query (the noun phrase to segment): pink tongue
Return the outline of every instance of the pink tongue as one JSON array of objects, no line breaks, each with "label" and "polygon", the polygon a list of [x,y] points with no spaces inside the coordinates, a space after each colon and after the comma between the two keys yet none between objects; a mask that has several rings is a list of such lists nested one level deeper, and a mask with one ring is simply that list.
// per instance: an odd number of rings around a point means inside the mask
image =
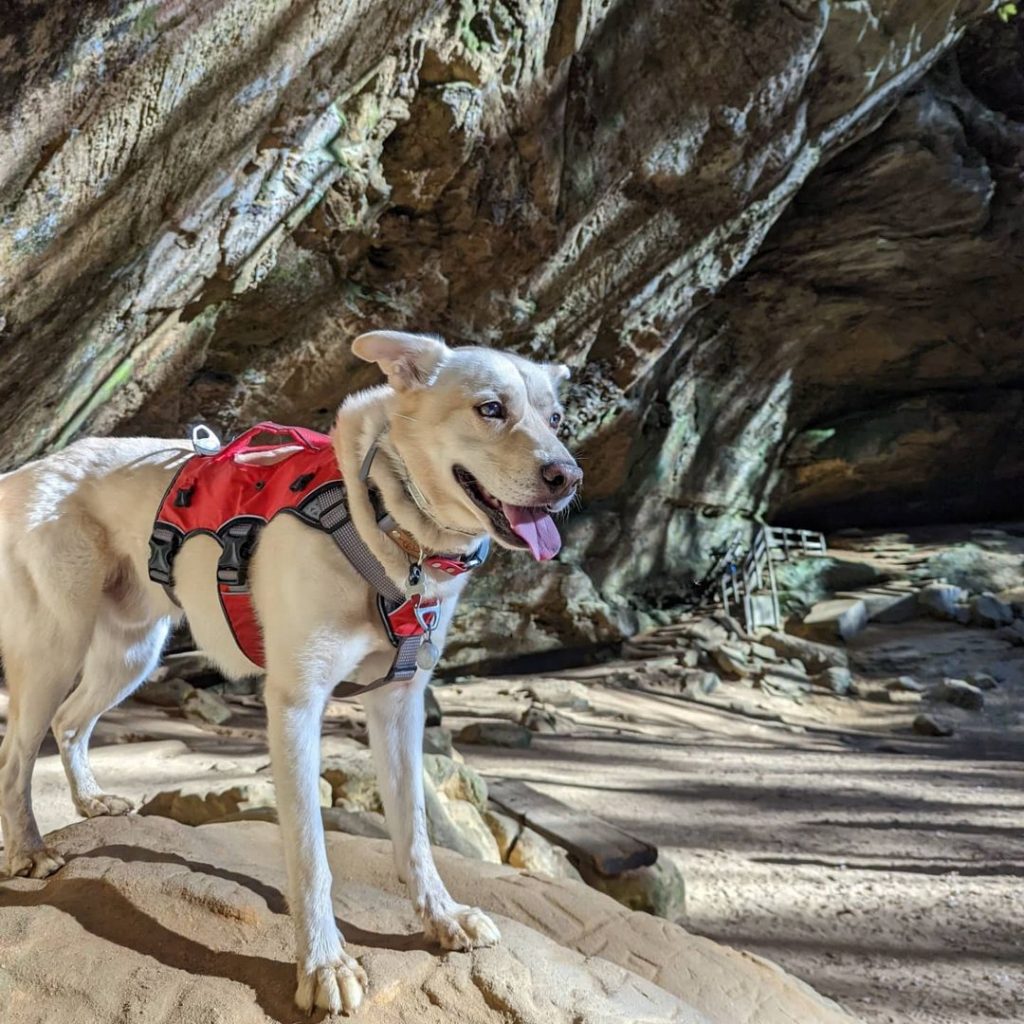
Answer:
[{"label": "pink tongue", "polygon": [[557,529],[550,515],[540,508],[530,508],[503,504],[502,509],[511,526],[514,533],[527,544],[536,560],[549,560],[557,554],[561,546],[561,540]]}]

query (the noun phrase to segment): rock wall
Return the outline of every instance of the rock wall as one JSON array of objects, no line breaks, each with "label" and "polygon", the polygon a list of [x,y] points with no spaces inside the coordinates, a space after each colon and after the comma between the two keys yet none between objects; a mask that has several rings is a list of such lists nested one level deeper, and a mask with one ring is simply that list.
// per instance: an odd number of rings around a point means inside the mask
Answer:
[{"label": "rock wall", "polygon": [[[264,415],[326,427],[340,398],[374,378],[348,355],[347,340],[368,326],[405,326],[566,360],[575,370],[567,431],[587,468],[586,508],[571,527],[563,563],[545,575],[502,559],[463,617],[464,658],[595,642],[635,628],[653,607],[677,603],[724,534],[765,511],[796,523],[981,514],[996,487],[1019,486],[1020,466],[1011,448],[1020,419],[1019,295],[1014,295],[1022,91],[1018,33],[981,0],[656,1],[642,5],[593,0],[316,0],[164,2],[15,4],[2,15],[0,113],[8,142],[0,169],[0,309],[0,469],[61,445],[81,432],[174,432],[199,415],[230,430]],[[946,474],[949,451],[962,467],[952,488]]]}]

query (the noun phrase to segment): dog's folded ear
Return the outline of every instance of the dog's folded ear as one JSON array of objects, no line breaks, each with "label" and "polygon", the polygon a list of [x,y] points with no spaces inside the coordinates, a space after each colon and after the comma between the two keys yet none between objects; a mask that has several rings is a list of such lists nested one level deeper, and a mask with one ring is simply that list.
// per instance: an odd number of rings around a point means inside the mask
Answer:
[{"label": "dog's folded ear", "polygon": [[569,367],[562,363],[548,363],[543,365],[545,369],[549,374],[556,389],[565,381],[569,379],[571,375]]},{"label": "dog's folded ear", "polygon": [[378,364],[392,386],[397,390],[405,390],[426,385],[450,350],[440,339],[430,336],[383,330],[365,333],[356,338],[352,345],[352,352],[361,359]]}]

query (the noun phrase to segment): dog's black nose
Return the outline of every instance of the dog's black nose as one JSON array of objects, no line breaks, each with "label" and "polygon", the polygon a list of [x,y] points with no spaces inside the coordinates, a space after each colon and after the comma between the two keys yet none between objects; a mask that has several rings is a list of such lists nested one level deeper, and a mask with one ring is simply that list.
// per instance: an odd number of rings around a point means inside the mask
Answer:
[{"label": "dog's black nose", "polygon": [[562,461],[549,463],[540,468],[541,476],[551,491],[557,494],[565,494],[579,483],[583,475],[582,471],[575,463]]}]

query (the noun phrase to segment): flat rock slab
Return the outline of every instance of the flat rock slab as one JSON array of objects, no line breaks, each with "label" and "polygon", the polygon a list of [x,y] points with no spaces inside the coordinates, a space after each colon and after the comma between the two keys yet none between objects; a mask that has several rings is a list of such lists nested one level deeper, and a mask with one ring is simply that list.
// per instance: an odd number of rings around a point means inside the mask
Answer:
[{"label": "flat rock slab", "polygon": [[[65,1020],[81,1024],[167,1020],[188,1024],[219,1020],[242,1024],[306,1020],[291,1004],[294,976],[291,926],[284,909],[281,837],[275,825],[249,821],[190,828],[167,819],[133,817],[83,821],[50,837],[68,857],[68,865],[49,880],[0,880],[0,947],[3,951],[4,1024]],[[439,865],[457,900],[481,905],[496,916],[505,940],[493,950],[446,954],[426,943],[395,871],[389,842],[332,834],[326,839],[335,882],[335,913],[370,978],[370,993],[357,1018],[367,1024],[563,1024],[795,1024],[854,1024],[837,1006],[767,962],[689,935],[665,921],[632,911],[574,881],[541,879],[501,865],[487,865],[438,851]]]}]

